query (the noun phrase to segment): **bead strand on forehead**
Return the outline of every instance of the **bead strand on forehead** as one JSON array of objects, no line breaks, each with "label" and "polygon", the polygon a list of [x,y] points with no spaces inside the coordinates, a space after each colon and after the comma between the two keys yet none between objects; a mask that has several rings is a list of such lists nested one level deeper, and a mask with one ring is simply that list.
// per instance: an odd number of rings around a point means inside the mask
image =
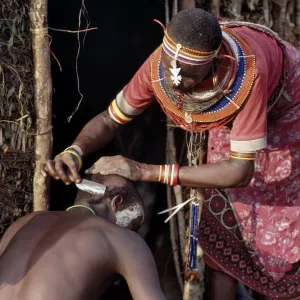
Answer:
[{"label": "bead strand on forehead", "polygon": [[182,77],[180,74],[181,68],[177,66],[177,61],[192,65],[201,65],[206,64],[212,61],[217,54],[219,50],[219,48],[215,50],[210,52],[206,52],[194,50],[183,46],[179,43],[173,41],[168,34],[167,30],[165,30],[165,35],[163,39],[163,49],[166,54],[172,58],[171,64],[172,68],[168,68],[172,74],[171,77],[173,84],[177,86],[181,84]]}]

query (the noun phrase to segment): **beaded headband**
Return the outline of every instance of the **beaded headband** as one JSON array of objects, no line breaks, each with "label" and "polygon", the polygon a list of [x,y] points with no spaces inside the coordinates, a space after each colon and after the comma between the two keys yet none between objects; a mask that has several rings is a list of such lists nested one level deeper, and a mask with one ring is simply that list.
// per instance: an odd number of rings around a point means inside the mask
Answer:
[{"label": "beaded headband", "polygon": [[207,63],[213,60],[214,57],[218,54],[219,48],[215,50],[210,52],[206,52],[195,50],[185,47],[181,45],[179,52],[178,49],[178,44],[171,39],[166,30],[165,35],[163,39],[163,48],[166,53],[167,54],[174,59],[175,58],[179,61],[187,64],[196,65],[202,65]]}]

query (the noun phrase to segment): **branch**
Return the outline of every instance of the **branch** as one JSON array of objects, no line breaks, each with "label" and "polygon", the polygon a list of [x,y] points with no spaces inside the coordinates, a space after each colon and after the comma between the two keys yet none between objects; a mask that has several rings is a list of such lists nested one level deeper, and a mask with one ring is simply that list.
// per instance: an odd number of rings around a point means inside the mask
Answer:
[{"label": "branch", "polygon": [[96,27],[90,28],[79,30],[71,30],[57,29],[50,27],[48,27],[50,30],[55,31],[69,33],[77,33],[75,34],[79,33],[86,32],[94,30],[95,30],[99,29]]}]

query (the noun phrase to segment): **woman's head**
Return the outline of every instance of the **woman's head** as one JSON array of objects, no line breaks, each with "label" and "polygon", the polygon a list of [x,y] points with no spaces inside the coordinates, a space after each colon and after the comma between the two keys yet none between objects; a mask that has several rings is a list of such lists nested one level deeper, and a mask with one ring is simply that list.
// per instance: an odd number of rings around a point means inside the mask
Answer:
[{"label": "woman's head", "polygon": [[[191,90],[192,87],[199,83],[208,75],[212,68],[213,60],[217,53],[222,41],[222,32],[218,20],[211,14],[201,9],[194,8],[180,11],[170,22],[167,27],[162,55],[162,66],[167,79],[168,84],[174,88],[183,91],[183,92]],[[180,73],[182,77],[181,84],[175,85],[172,81],[170,68],[172,68],[171,63],[175,55],[170,51],[172,47],[172,42],[175,46],[179,44],[183,47],[188,48],[187,60],[177,60],[177,68],[181,68]],[[191,60],[195,59],[195,55],[199,58],[199,62],[194,62]],[[184,51],[184,48],[178,52],[180,57],[180,51]],[[188,62],[190,56],[191,62]]]}]

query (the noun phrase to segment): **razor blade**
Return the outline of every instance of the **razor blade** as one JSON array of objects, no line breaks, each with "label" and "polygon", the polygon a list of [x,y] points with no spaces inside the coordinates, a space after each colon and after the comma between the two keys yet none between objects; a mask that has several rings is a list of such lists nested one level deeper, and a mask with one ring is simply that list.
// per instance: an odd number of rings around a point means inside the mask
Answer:
[{"label": "razor blade", "polygon": [[76,184],[77,188],[83,191],[96,195],[100,195],[100,196],[104,195],[106,190],[106,186],[102,184],[97,183],[89,180],[83,179],[80,184]]}]

